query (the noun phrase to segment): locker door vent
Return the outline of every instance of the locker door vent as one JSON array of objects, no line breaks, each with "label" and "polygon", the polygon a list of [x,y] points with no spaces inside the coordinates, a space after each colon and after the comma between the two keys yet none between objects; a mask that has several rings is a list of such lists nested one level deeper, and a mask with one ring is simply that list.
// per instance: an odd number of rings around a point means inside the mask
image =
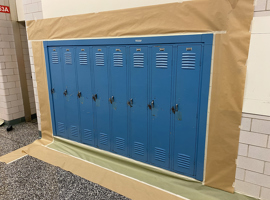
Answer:
[{"label": "locker door vent", "polygon": [[90,141],[92,141],[92,131],[88,129],[84,129],[84,139]]},{"label": "locker door vent", "polygon": [[159,68],[167,68],[168,66],[168,53],[156,53],[156,67]]},{"label": "locker door vent", "polygon": [[88,63],[88,58],[87,53],[83,52],[82,52],[80,53],[79,54],[79,59],[80,65],[87,65]]},{"label": "locker door vent", "polygon": [[72,57],[71,52],[65,52],[64,54],[65,60],[65,64],[67,64],[71,65],[72,63]]},{"label": "locker door vent", "polygon": [[134,142],[134,153],[141,156],[144,156],[144,144],[139,142]]},{"label": "locker door vent", "polygon": [[123,138],[117,137],[116,138],[116,148],[122,150],[124,150],[124,146],[125,140]]},{"label": "locker door vent", "polygon": [[123,53],[113,53],[113,59],[114,67],[123,67]]},{"label": "locker door vent", "polygon": [[144,53],[134,53],[133,56],[134,64],[133,62],[134,66],[134,67],[139,68],[143,68],[144,66]]},{"label": "locker door vent", "polygon": [[165,149],[160,148],[156,147],[155,148],[155,160],[157,160],[161,162],[165,162],[166,153]]},{"label": "locker door vent", "polygon": [[58,130],[60,133],[64,133],[65,129],[64,123],[58,122]]},{"label": "locker door vent", "polygon": [[189,169],[190,167],[190,156],[183,154],[178,154],[178,158],[177,161],[178,167]]},{"label": "locker door vent", "polygon": [[196,59],[196,53],[182,53],[182,67],[180,68],[185,69],[193,69],[193,70],[195,69]]},{"label": "locker door vent", "polygon": [[100,133],[100,144],[107,145],[108,145],[108,135],[104,133]]},{"label": "locker door vent", "polygon": [[104,53],[96,53],[95,56],[96,66],[104,66]]},{"label": "locker door vent", "polygon": [[78,128],[75,126],[71,126],[71,136],[76,137],[78,137]]},{"label": "locker door vent", "polygon": [[52,63],[54,64],[58,64],[59,62],[59,57],[57,52],[52,52]]}]

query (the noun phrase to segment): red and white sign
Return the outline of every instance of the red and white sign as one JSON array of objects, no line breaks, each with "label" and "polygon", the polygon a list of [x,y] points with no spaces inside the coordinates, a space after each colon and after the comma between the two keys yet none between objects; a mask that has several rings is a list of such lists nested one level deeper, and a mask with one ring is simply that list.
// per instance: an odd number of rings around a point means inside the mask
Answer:
[{"label": "red and white sign", "polygon": [[0,12],[5,13],[10,13],[10,8],[7,6],[0,5]]}]

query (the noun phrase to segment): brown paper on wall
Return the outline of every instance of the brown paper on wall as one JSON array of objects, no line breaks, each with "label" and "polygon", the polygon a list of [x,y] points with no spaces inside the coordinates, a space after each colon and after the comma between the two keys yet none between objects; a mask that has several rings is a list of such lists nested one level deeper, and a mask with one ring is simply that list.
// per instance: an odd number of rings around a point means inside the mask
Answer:
[{"label": "brown paper on wall", "polygon": [[[189,32],[202,32],[225,31],[223,34],[216,34],[215,38],[213,72],[208,139],[206,166],[205,173],[205,184],[209,186],[231,192],[235,191],[232,186],[235,179],[236,160],[237,156],[239,139],[239,127],[241,119],[246,70],[246,62],[248,55],[250,36],[250,26],[253,15],[253,0],[198,0],[180,3],[176,3],[144,7],[90,14],[79,15],[48,19],[27,22],[28,40],[44,40],[78,38],[109,37],[124,36],[165,34]],[[33,49],[37,83],[41,115],[41,123],[43,138],[47,141],[52,141],[52,130],[45,64],[43,48],[41,42],[32,42]],[[42,151],[38,153],[41,155]]]}]

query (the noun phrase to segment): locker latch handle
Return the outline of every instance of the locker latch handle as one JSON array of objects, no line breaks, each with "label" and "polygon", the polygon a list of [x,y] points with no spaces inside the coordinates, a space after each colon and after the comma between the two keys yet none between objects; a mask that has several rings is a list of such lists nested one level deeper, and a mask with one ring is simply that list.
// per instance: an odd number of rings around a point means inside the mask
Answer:
[{"label": "locker latch handle", "polygon": [[127,104],[131,107],[132,107],[133,101],[132,97],[128,102],[127,100]]},{"label": "locker latch handle", "polygon": [[55,91],[53,87],[51,90],[52,95],[54,92],[55,94]]},{"label": "locker latch handle", "polygon": [[173,105],[171,109],[173,113],[174,115],[175,113],[175,109]]},{"label": "locker latch handle", "polygon": [[154,100],[152,100],[151,105],[152,108],[154,108]]},{"label": "locker latch handle", "polygon": [[77,95],[79,99],[81,96],[81,92],[79,91]]},{"label": "locker latch handle", "polygon": [[114,97],[113,95],[110,99],[109,97],[109,102],[112,104],[114,101]]},{"label": "locker latch handle", "polygon": [[67,90],[65,90],[63,94],[66,96],[67,94]]},{"label": "locker latch handle", "polygon": [[95,102],[97,98],[97,94],[93,95],[92,94],[92,98]]},{"label": "locker latch handle", "polygon": [[176,104],[175,106],[175,110],[177,113],[178,109],[178,104]]}]

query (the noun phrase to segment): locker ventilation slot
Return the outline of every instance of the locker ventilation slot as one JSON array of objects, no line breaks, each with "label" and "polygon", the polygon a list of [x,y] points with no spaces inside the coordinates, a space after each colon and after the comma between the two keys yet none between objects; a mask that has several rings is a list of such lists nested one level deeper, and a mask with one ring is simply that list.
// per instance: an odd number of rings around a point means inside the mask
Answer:
[{"label": "locker ventilation slot", "polygon": [[76,126],[71,126],[71,136],[76,137],[78,137],[78,130]]},{"label": "locker ventilation slot", "polygon": [[100,133],[100,144],[107,145],[108,145],[108,135],[104,133]]},{"label": "locker ventilation slot", "polygon": [[190,156],[183,154],[178,154],[178,158],[177,161],[178,167],[189,169],[190,167]]},{"label": "locker ventilation slot", "polygon": [[79,59],[80,65],[87,65],[88,64],[88,60],[87,53],[79,53]]},{"label": "locker ventilation slot", "polygon": [[167,68],[168,66],[168,53],[156,53],[156,67],[159,68]]},{"label": "locker ventilation slot", "polygon": [[52,52],[52,63],[54,64],[58,64],[59,63],[59,59],[58,54],[57,52]]},{"label": "locker ventilation slot", "polygon": [[144,144],[139,142],[134,142],[134,153],[141,156],[144,156]]},{"label": "locker ventilation slot", "polygon": [[84,129],[84,138],[85,140],[92,141],[92,131],[87,129]]},{"label": "locker ventilation slot", "polygon": [[97,53],[95,54],[96,66],[104,66],[104,53]]},{"label": "locker ventilation slot", "polygon": [[72,59],[71,52],[67,52],[65,53],[64,54],[65,60],[65,64],[67,64],[71,65],[72,63]]},{"label": "locker ventilation slot", "polygon": [[134,64],[133,62],[134,66],[134,67],[141,68],[145,67],[144,66],[144,53],[135,53],[133,54]]},{"label": "locker ventilation slot", "polygon": [[165,162],[165,159],[166,155],[165,150],[161,148],[155,147],[155,160],[157,160],[161,162]]},{"label": "locker ventilation slot", "polygon": [[65,130],[64,123],[58,122],[58,132],[63,133],[64,133]]},{"label": "locker ventilation slot", "polygon": [[117,137],[116,138],[116,148],[122,150],[124,150],[124,146],[125,140],[123,138]]},{"label": "locker ventilation slot", "polygon": [[113,55],[113,59],[114,67],[123,67],[123,53],[114,53]]},{"label": "locker ventilation slot", "polygon": [[195,69],[196,59],[196,53],[182,53],[182,69]]}]

